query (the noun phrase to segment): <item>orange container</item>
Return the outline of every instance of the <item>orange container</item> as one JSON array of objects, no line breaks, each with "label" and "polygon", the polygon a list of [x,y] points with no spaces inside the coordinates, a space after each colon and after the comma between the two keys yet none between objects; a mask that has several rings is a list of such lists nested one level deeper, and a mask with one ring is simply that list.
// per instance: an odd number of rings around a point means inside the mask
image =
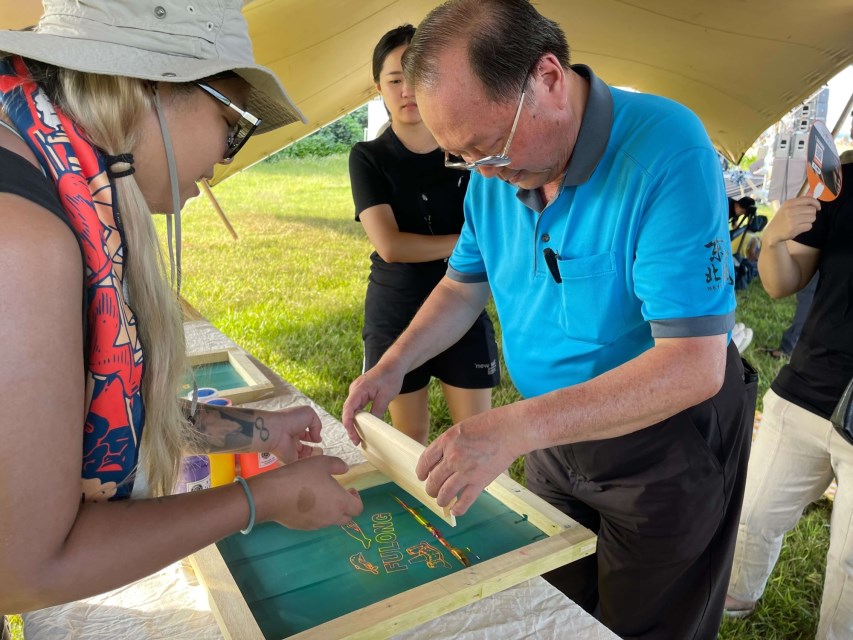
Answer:
[{"label": "orange container", "polygon": [[247,478],[281,466],[281,464],[273,454],[264,452],[258,453],[244,453],[238,454],[240,469],[240,475]]}]

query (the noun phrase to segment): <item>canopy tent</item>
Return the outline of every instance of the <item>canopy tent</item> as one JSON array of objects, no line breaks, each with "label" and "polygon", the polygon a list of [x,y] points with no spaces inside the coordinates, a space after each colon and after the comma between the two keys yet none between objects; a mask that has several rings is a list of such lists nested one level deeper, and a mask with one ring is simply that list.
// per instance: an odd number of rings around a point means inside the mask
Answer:
[{"label": "canopy tent", "polygon": [[[700,116],[719,151],[731,160],[738,160],[759,134],[853,61],[853,4],[848,0],[749,0],[692,1],[688,0],[541,0],[535,3],[541,12],[562,24],[572,49],[572,61],[589,65],[608,83],[669,97],[686,105]],[[308,120],[251,140],[232,164],[217,169],[214,184],[351,111],[375,95],[370,69],[371,51],[382,32],[405,22],[417,24],[439,0],[254,0],[244,6],[258,62],[275,70]],[[35,23],[41,9],[37,0],[0,0],[0,28],[18,28]]]}]

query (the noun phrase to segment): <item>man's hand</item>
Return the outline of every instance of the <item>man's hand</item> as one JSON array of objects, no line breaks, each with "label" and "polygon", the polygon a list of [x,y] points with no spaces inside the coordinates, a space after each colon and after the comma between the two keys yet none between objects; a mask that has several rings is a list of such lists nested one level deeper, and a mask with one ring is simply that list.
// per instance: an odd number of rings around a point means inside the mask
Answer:
[{"label": "man's hand", "polygon": [[458,517],[464,514],[483,490],[519,456],[527,452],[526,446],[519,437],[524,433],[522,425],[508,423],[505,410],[493,409],[458,423],[433,441],[421,456],[416,469],[418,478],[426,481],[425,486],[427,493],[436,498],[440,506],[447,506],[455,496],[459,498],[450,511]]},{"label": "man's hand", "polygon": [[375,416],[382,419],[389,404],[399,393],[403,382],[404,374],[396,371],[389,367],[383,367],[381,361],[378,365],[357,378],[349,387],[349,394],[343,405],[342,416],[342,422],[353,444],[357,445],[362,441],[355,428],[354,415],[371,403],[370,412]]}]

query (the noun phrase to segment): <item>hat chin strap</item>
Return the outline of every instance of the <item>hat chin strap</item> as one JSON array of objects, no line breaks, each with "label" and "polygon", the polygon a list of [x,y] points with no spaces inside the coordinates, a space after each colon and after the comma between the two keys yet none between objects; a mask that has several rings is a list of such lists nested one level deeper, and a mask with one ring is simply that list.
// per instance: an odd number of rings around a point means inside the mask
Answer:
[{"label": "hat chin strap", "polygon": [[[152,83],[154,102],[162,134],[169,173],[171,189],[173,214],[167,215],[167,242],[169,251],[171,284],[175,287],[176,293],[180,295],[182,278],[181,273],[181,247],[182,243],[181,234],[180,202],[177,171],[173,147],[164,114],[161,105],[157,83]],[[173,247],[173,216],[174,214],[174,243]]]}]

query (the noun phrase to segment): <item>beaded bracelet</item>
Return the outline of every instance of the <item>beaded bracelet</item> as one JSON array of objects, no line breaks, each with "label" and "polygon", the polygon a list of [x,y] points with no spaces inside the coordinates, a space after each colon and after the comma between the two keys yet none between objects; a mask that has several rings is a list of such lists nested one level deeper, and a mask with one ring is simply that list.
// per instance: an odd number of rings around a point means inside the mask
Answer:
[{"label": "beaded bracelet", "polygon": [[256,515],[255,506],[252,494],[246,481],[244,478],[238,475],[234,478],[234,482],[238,482],[242,485],[247,497],[249,506],[250,514],[248,526],[240,531],[242,534],[247,535],[252,531],[255,523],[255,517]]}]

